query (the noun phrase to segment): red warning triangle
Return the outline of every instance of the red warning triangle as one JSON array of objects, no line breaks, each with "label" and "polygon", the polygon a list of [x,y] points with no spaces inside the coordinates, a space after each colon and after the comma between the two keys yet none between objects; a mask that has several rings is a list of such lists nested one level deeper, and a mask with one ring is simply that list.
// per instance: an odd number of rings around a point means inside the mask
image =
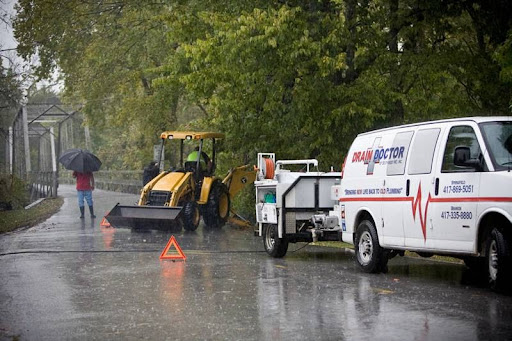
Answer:
[{"label": "red warning triangle", "polygon": [[178,244],[174,236],[171,236],[166,246],[160,256],[160,259],[182,260],[186,260],[186,256],[185,255]]},{"label": "red warning triangle", "polygon": [[110,227],[111,225],[104,216],[100,224],[100,226],[106,227]]}]

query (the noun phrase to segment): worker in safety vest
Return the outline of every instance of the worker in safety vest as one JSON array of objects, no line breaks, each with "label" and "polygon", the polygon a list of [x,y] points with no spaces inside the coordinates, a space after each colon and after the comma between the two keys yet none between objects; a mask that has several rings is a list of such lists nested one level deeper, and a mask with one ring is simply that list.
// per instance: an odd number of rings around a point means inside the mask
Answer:
[{"label": "worker in safety vest", "polygon": [[[205,172],[210,172],[212,163],[210,159],[206,153],[205,152],[201,152],[200,165],[202,171]],[[196,162],[199,157],[199,147],[197,147],[188,155],[187,160],[187,162]]]}]

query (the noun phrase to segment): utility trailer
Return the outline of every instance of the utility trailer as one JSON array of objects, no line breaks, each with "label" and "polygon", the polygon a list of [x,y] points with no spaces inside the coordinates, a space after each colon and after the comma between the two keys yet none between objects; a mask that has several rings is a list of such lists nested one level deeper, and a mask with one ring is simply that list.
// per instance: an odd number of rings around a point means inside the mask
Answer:
[{"label": "utility trailer", "polygon": [[339,222],[339,207],[333,186],[340,184],[341,173],[337,172],[322,173],[318,171],[318,163],[317,159],[295,160],[281,160],[276,162],[274,153],[258,153],[258,170],[257,179],[254,183],[256,191],[256,218],[258,225],[258,229],[255,234],[262,237],[266,252],[273,257],[282,257],[286,254],[289,243],[323,241],[341,241],[341,228]]}]

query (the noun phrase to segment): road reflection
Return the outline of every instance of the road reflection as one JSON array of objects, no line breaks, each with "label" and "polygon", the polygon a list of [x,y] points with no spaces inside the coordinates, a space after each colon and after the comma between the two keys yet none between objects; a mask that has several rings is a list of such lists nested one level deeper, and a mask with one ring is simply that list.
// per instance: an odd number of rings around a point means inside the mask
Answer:
[{"label": "road reflection", "polygon": [[463,266],[448,264],[424,264],[395,265],[387,275],[374,275],[364,274],[355,269],[348,269],[329,273],[315,271],[315,258],[320,259],[322,269],[332,262],[329,255],[313,255],[307,264],[301,261],[307,256],[302,256],[283,260],[268,259],[260,265],[260,273],[257,283],[258,321],[263,339],[279,340],[284,339],[304,340],[321,339],[361,339],[440,340],[445,339],[478,340],[503,339],[511,330],[506,321],[512,321],[512,306],[499,303],[499,296],[487,290],[473,289],[470,298],[464,287],[460,285],[465,273]]},{"label": "road reflection", "polygon": [[103,243],[106,250],[111,250],[114,245],[114,241],[115,229],[111,227],[101,226],[100,225],[100,230],[102,234]]},{"label": "road reflection", "polygon": [[95,223],[94,219],[86,221],[85,219],[80,219],[80,232],[78,237],[80,250],[85,252],[81,253],[79,256],[85,260],[90,261],[92,256],[86,251],[90,251],[94,250],[94,244],[95,240],[94,231],[94,227]]},{"label": "road reflection", "polygon": [[162,291],[162,295],[165,300],[168,304],[172,305],[177,308],[182,306],[183,296],[183,285],[185,274],[185,261],[178,261],[160,260],[160,275]]}]

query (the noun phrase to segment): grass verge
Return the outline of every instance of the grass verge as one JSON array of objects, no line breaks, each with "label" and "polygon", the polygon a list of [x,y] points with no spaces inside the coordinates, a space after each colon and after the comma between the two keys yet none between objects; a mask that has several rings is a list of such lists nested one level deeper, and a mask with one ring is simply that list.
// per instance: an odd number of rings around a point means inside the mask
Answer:
[{"label": "grass verge", "polygon": [[9,232],[21,227],[31,227],[47,219],[58,211],[62,205],[64,200],[60,197],[55,198],[47,198],[37,205],[29,209],[21,209],[6,211],[0,211],[0,233]]}]

